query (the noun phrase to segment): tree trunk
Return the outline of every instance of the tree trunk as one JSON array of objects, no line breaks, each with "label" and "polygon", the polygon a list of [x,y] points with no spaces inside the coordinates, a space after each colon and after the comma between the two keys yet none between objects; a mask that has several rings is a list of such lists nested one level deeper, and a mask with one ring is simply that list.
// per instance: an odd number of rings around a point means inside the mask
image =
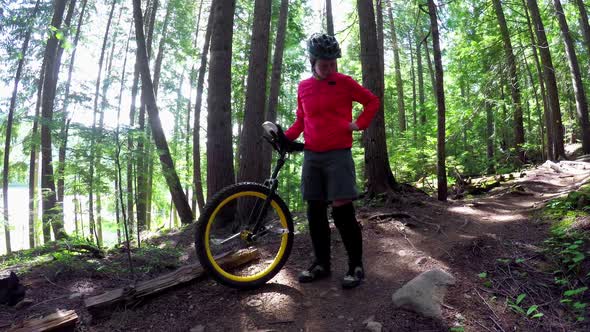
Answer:
[{"label": "tree trunk", "polygon": [[383,74],[380,71],[380,63],[374,11],[371,1],[357,1],[357,9],[360,23],[361,59],[363,81],[363,85],[377,96],[380,100],[380,108],[372,122],[363,135],[363,140],[365,147],[365,171],[367,182],[368,192],[371,197],[380,193],[389,192],[395,188],[396,182],[390,168],[386,143],[386,137],[385,133],[383,99],[384,89],[381,78]]},{"label": "tree trunk", "polygon": [[399,127],[401,132],[403,132],[407,129],[406,124],[406,119],[404,98],[403,91],[403,83],[401,73],[400,61],[399,54],[399,46],[396,33],[395,24],[393,17],[392,10],[391,0],[389,0],[388,5],[388,10],[390,22],[392,39],[392,43],[394,59],[395,75],[396,87],[397,95],[398,115]]},{"label": "tree trunk", "polygon": [[333,36],[335,35],[333,22],[332,7],[331,0],[326,0],[326,16],[327,30],[326,30],[328,35]]},{"label": "tree trunk", "polygon": [[152,82],[149,69],[149,65],[143,29],[143,20],[141,10],[141,0],[133,0],[136,37],[138,46],[142,83],[142,91],[145,97],[146,106],[149,116],[149,121],[156,146],[159,152],[160,159],[162,166],[162,171],[167,183],[176,208],[184,225],[192,222],[192,212],[181,185],[173,163],[165,136],[163,132],[159,116]]},{"label": "tree trunk", "polygon": [[[45,50],[46,66],[43,87],[43,92],[41,112],[42,117],[41,126],[41,150],[42,154],[41,171],[42,176],[41,185],[43,193],[42,197],[43,223],[43,236],[45,244],[51,240],[51,228],[53,228],[55,238],[60,239],[66,236],[63,226],[60,222],[59,212],[56,211],[56,192],[52,159],[52,147],[51,124],[53,120],[53,109],[59,70],[61,60],[58,53],[59,46],[56,34],[51,34]],[[56,28],[60,29],[66,4],[66,0],[56,0],[51,25]]]},{"label": "tree trunk", "polygon": [[[418,82],[419,108],[418,106],[419,111],[420,121],[421,126],[425,125],[427,121],[426,115],[425,102],[424,79],[423,80],[422,49],[422,45],[426,38],[422,40],[417,40],[416,53],[417,70]],[[422,142],[424,139],[422,136]]]},{"label": "tree trunk", "polygon": [[547,39],[536,0],[527,0],[527,4],[534,24],[537,38],[539,51],[543,68],[543,75],[547,90],[547,97],[550,110],[550,120],[551,124],[547,130],[553,130],[553,135],[554,141],[549,144],[553,145],[552,150],[555,154],[548,157],[553,160],[561,158],[565,159],[564,138],[559,101],[558,90],[555,73],[553,65]]},{"label": "tree trunk", "polygon": [[[586,9],[583,0],[575,0],[580,14],[579,22],[584,40],[583,42],[586,49],[587,54],[590,58],[590,26]],[[590,72],[590,65],[588,65],[588,69]]]},{"label": "tree trunk", "polygon": [[62,115],[62,119],[60,134],[59,150],[58,157],[59,159],[57,171],[57,200],[59,205],[63,207],[65,184],[64,174],[65,168],[65,162],[68,136],[69,122],[68,108],[69,104],[69,94],[74,65],[77,51],[77,46],[80,36],[81,27],[83,22],[87,3],[87,0],[84,0],[82,6],[79,16],[76,32],[73,43],[68,72],[68,77],[65,88]]},{"label": "tree trunk", "polygon": [[127,218],[124,211],[125,205],[123,201],[122,188],[123,189],[120,165],[120,143],[119,139],[120,127],[120,118],[123,92],[125,85],[126,69],[129,47],[133,25],[131,21],[125,49],[125,54],[121,76],[119,93],[118,98],[117,116],[116,139],[117,148],[115,156],[116,164],[116,170],[117,172],[115,177],[116,197],[115,196],[116,206],[117,239],[119,245],[122,241],[121,232],[121,220],[120,215],[122,211],[124,226],[127,222]]},{"label": "tree trunk", "polygon": [[514,125],[514,146],[518,155],[520,162],[524,164],[525,162],[525,155],[522,146],[525,143],[524,136],[523,115],[521,97],[520,87],[517,73],[516,60],[514,54],[509,32],[500,0],[493,0],[493,3],[503,41],[506,60],[509,72],[510,84],[512,101],[515,109],[514,114],[513,127]]},{"label": "tree trunk", "polygon": [[531,41],[531,46],[533,53],[533,60],[534,58],[540,88],[541,96],[543,103],[543,116],[545,120],[547,139],[545,142],[542,126],[540,123],[543,143],[542,144],[545,148],[545,158],[553,160],[554,156],[553,143],[554,139],[551,121],[550,110],[548,103],[547,95],[545,87],[545,84],[537,50],[537,45],[526,3],[526,0],[522,0],[525,15],[527,22],[527,26]]},{"label": "tree trunk", "polygon": [[377,38],[377,43],[379,58],[379,62],[380,68],[379,66],[381,85],[385,90],[385,80],[384,75],[385,71],[384,60],[384,34],[383,15],[383,11],[382,0],[377,0],[375,3],[376,28]]},{"label": "tree trunk", "polygon": [[[535,102],[535,107],[538,118],[539,134],[539,138],[541,147],[542,147],[541,151],[542,157],[545,152],[544,129],[543,114],[541,110],[541,104],[539,101],[539,97],[537,87],[536,87],[532,72],[529,66],[525,56],[523,56],[524,63],[531,85]],[[541,91],[544,95],[544,86],[541,86]],[[543,108],[545,108],[545,102],[543,102]],[[536,53],[536,50],[533,46],[533,48]],[[543,78],[539,77],[541,80]],[[536,54],[533,55],[536,56]]]},{"label": "tree trunk", "polygon": [[46,65],[46,59],[44,57],[40,71],[38,84],[37,85],[37,98],[31,134],[31,147],[29,167],[29,247],[34,249],[36,241],[36,236],[35,225],[38,215],[36,207],[39,204],[36,204],[36,193],[38,178],[38,160],[37,149],[39,145],[39,135],[38,128],[44,78]]},{"label": "tree trunk", "polygon": [[[97,130],[97,114],[102,118],[104,113],[103,111],[99,112],[98,104],[100,93],[100,87],[102,76],[102,71],[110,28],[115,7],[117,1],[113,0],[107,23],[106,30],[104,34],[102,46],[98,66],[98,73],[95,88],[93,115],[92,136],[90,144],[89,179],[88,191],[89,199],[89,218],[90,234],[91,240],[97,233],[95,227],[94,202],[95,170],[95,163],[100,163],[100,153],[98,150],[99,138],[102,134],[102,126],[101,124]],[[96,243],[100,248],[100,241]]]},{"label": "tree trunk", "polygon": [[437,132],[437,163],[438,195],[438,199],[445,202],[447,198],[446,156],[445,145],[445,116],[446,112],[443,75],[442,57],[440,49],[439,35],[437,17],[437,9],[434,0],[428,0],[428,4],[431,26],[433,46],[434,60],[436,75],[435,83],[436,83],[435,89],[437,98],[438,119]]},{"label": "tree trunk", "polygon": [[193,125],[193,187],[194,193],[200,214],[202,213],[205,203],[204,195],[203,193],[201,163],[200,138],[200,122],[202,98],[204,87],[204,81],[207,65],[207,60],[211,38],[211,35],[214,17],[212,9],[211,9],[209,14],[204,44],[201,54],[200,65],[197,82],[196,97],[194,110]]},{"label": "tree trunk", "polygon": [[[186,127],[185,129],[186,133],[185,138],[185,148],[186,176],[185,180],[187,184],[185,188],[185,194],[189,197],[190,186],[192,188],[191,170],[191,162],[192,158],[191,155],[192,149],[190,148],[191,134],[191,115],[193,108],[191,103],[193,90],[195,86],[196,75],[195,68],[195,62],[193,62],[190,73],[190,90],[187,105]],[[201,0],[197,17],[195,38],[194,39],[193,47],[196,51],[200,28],[203,6],[203,0]],[[196,193],[193,187],[193,190],[191,200],[191,209],[195,214],[198,208],[197,205]]]},{"label": "tree trunk", "polygon": [[416,96],[417,98],[416,91],[416,81],[414,65],[414,59],[413,46],[411,40],[411,36],[408,45],[409,45],[410,57],[410,70],[412,85],[412,134],[414,145],[418,144],[417,143],[417,108],[416,110],[417,105]]},{"label": "tree trunk", "polygon": [[486,134],[487,156],[487,174],[495,174],[494,150],[495,152],[494,143],[494,127],[492,105],[490,102],[485,102],[486,118]]},{"label": "tree trunk", "polygon": [[[9,166],[10,144],[11,143],[12,127],[18,89],[19,84],[28,46],[33,28],[32,27],[27,30],[22,46],[15,76],[14,85],[9,107],[8,118],[6,124],[6,131],[4,155],[3,170],[3,206],[4,224],[6,244],[6,253],[9,254],[12,252],[11,247],[9,222],[8,201]],[[40,4],[40,0],[37,0],[36,4],[31,15],[32,22],[34,22]]]},{"label": "tree trunk", "polygon": [[581,72],[575,50],[574,42],[570,34],[568,25],[560,0],[553,0],[554,5],[565,46],[566,56],[568,60],[572,81],[573,91],[576,103],[576,114],[580,123],[580,127],[582,138],[582,147],[584,154],[590,154],[590,126],[588,116],[588,104],[582,80]]},{"label": "tree trunk", "polygon": [[433,96],[436,100],[436,90],[435,88],[436,84],[435,79],[436,81],[434,70],[432,66],[432,62],[430,54],[430,52],[426,38],[425,38],[424,42],[425,50],[425,54],[427,65],[431,80],[432,90]]},{"label": "tree trunk", "polygon": [[227,185],[234,183],[234,174],[232,148],[231,107],[231,65],[233,26],[235,8],[235,0],[216,0],[212,5],[211,13],[213,17],[211,41],[211,57],[209,74],[207,140],[207,196],[210,197]]},{"label": "tree trunk", "polygon": [[[278,102],[280,90],[283,58],[287,22],[288,18],[288,10],[289,0],[281,0],[281,5],[279,14],[279,18],[275,43],[271,76],[269,97],[267,105],[266,120],[275,123],[277,118],[277,114]],[[263,144],[263,174],[270,174],[271,169],[272,151],[272,147],[268,144]],[[327,0],[327,4],[331,1]]]},{"label": "tree trunk", "polygon": [[158,92],[160,77],[161,67],[163,62],[164,52],[164,48],[166,43],[167,33],[170,15],[172,11],[172,1],[169,1],[167,5],[166,12],[161,33],[161,37],[159,45],[158,53],[156,57],[155,67],[154,72],[154,91],[157,97]]},{"label": "tree trunk", "polygon": [[244,123],[243,130],[239,147],[239,165],[238,182],[244,182],[248,181],[261,182],[269,174],[265,174],[262,166],[260,150],[262,131],[261,125],[264,120],[264,113],[266,97],[266,90],[269,36],[271,9],[271,0],[255,0],[254,19],[252,33],[249,66],[244,114]]},{"label": "tree trunk", "polygon": [[[148,183],[147,179],[149,159],[150,157],[146,152],[151,141],[147,137],[145,126],[146,110],[145,91],[142,86],[140,102],[141,103],[138,122],[140,134],[138,138],[137,149],[136,183],[137,191],[137,201],[136,205],[137,213],[137,234],[140,235],[141,231],[145,229],[147,222],[147,217]],[[152,49],[154,29],[157,11],[159,6],[159,2],[154,0],[149,8],[149,13],[148,18],[144,25],[144,29],[147,30],[147,42],[148,70],[149,68],[149,61],[152,57]],[[140,244],[140,240],[138,237],[138,247]],[[157,93],[157,87],[153,93]],[[144,82],[142,76],[142,83]]]}]

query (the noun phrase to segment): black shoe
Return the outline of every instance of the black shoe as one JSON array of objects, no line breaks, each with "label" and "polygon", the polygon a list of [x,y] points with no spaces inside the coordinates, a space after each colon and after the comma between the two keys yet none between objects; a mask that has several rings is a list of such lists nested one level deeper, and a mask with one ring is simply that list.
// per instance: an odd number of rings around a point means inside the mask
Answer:
[{"label": "black shoe", "polygon": [[298,279],[300,283],[307,283],[328,277],[331,275],[330,267],[319,263],[313,263],[309,269],[303,271],[299,274]]},{"label": "black shoe", "polygon": [[363,267],[361,266],[354,266],[356,267],[351,267],[347,273],[342,280],[342,288],[347,289],[355,288],[356,287],[360,285],[363,280],[365,276]]}]

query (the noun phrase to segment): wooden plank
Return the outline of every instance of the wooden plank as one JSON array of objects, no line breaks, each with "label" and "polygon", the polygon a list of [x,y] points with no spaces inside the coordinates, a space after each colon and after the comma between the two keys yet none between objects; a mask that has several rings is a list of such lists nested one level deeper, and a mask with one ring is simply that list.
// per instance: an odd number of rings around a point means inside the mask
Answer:
[{"label": "wooden plank", "polygon": [[[135,302],[144,297],[156,294],[172,287],[189,282],[204,275],[204,270],[200,264],[191,264],[180,268],[170,273],[162,275],[150,280],[138,282],[135,287],[131,286],[112,290],[96,296],[90,297],[85,300],[85,306],[90,311],[95,311],[109,307],[118,304],[130,304]],[[228,254],[220,259],[220,265],[225,269],[231,269],[258,258],[259,254],[256,249],[243,249],[232,254]]]},{"label": "wooden plank", "polygon": [[28,320],[18,324],[9,330],[9,332],[51,331],[74,331],[76,323],[78,320],[78,316],[74,310],[65,311],[57,310],[57,312],[43,318]]}]

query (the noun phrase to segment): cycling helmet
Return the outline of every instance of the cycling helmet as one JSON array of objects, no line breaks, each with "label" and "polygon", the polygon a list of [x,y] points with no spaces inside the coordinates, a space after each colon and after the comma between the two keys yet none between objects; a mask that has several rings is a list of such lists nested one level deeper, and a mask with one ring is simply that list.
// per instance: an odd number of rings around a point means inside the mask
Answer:
[{"label": "cycling helmet", "polygon": [[338,42],[335,37],[325,34],[315,33],[307,40],[307,48],[310,58],[326,59],[328,60],[340,58],[341,56],[341,50],[339,46]]}]

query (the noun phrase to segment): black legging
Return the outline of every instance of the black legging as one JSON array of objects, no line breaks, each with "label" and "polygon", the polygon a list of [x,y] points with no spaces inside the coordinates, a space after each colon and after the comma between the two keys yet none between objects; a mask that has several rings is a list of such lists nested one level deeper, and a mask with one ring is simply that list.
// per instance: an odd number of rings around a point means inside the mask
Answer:
[{"label": "black legging", "polygon": [[[344,205],[332,208],[332,215],[335,224],[341,236],[343,243],[348,254],[350,267],[362,266],[362,236],[361,229],[356,219],[353,203],[349,203]],[[314,251],[316,262],[327,267],[330,267],[330,253],[331,249],[330,242],[330,230],[327,215],[327,203],[323,201],[308,201],[307,214],[309,224],[310,234]]]}]

